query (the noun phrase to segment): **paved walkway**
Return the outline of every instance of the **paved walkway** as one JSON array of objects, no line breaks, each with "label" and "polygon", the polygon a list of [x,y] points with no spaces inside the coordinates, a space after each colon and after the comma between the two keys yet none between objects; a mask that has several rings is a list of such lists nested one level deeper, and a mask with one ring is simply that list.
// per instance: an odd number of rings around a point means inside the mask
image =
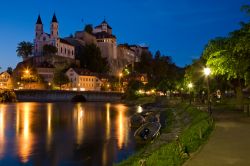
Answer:
[{"label": "paved walkway", "polygon": [[212,134],[208,142],[198,153],[191,157],[191,159],[186,162],[183,166],[250,166],[250,117],[246,117],[246,115],[241,114],[234,112],[221,112],[217,111],[213,115],[215,119],[215,130]]}]

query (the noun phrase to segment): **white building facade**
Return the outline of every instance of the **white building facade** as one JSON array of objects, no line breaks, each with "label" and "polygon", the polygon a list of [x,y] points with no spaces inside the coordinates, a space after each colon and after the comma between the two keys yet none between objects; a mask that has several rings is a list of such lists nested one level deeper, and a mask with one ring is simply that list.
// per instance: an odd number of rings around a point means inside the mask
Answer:
[{"label": "white building facade", "polygon": [[102,84],[100,79],[96,76],[85,70],[81,69],[70,68],[66,73],[66,74],[70,81],[70,85],[72,89],[76,90],[87,91],[100,91],[101,89],[101,84]]},{"label": "white building facade", "polygon": [[55,14],[54,13],[51,23],[50,30],[50,34],[44,32],[43,28],[43,24],[40,15],[39,15],[36,23],[35,32],[34,47],[34,51],[33,49],[34,56],[42,56],[43,54],[43,49],[44,45],[51,45],[57,48],[57,52],[56,55],[68,58],[75,59],[75,47],[65,40],[59,37],[59,27],[57,19]]}]

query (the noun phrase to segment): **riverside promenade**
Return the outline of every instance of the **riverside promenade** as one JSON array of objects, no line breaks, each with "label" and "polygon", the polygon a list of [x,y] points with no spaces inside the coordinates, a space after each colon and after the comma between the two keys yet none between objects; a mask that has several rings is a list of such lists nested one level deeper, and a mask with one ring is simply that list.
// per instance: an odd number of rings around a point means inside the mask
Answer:
[{"label": "riverside promenade", "polygon": [[241,166],[250,166],[250,117],[248,117],[244,114],[239,112],[227,111],[222,111],[216,110],[213,114],[215,121],[215,129],[207,143],[200,149],[200,151],[193,155],[190,160],[185,163],[184,166]]}]

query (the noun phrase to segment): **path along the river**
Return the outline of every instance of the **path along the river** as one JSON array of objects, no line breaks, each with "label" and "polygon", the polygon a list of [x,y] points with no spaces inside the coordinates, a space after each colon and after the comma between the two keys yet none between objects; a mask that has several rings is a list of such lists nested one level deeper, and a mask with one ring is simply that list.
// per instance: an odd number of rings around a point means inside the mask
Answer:
[{"label": "path along the river", "polygon": [[241,166],[250,166],[250,117],[247,117],[246,114],[241,113],[237,112],[219,111],[215,111],[213,114],[215,121],[215,129],[208,141],[200,150],[200,151],[193,155],[190,160],[185,163],[184,166]]}]

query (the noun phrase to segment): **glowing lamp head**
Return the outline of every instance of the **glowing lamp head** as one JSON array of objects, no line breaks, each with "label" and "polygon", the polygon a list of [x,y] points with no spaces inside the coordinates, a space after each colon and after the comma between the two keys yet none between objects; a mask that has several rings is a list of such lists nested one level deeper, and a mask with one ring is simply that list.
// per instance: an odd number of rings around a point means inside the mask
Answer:
[{"label": "glowing lamp head", "polygon": [[210,68],[206,68],[208,67],[204,68],[204,74],[207,76],[209,76],[211,72]]},{"label": "glowing lamp head", "polygon": [[26,74],[29,74],[29,70],[27,68],[25,71]]},{"label": "glowing lamp head", "polygon": [[121,73],[119,73],[119,77],[122,77],[123,74]]},{"label": "glowing lamp head", "polygon": [[193,86],[192,82],[191,84],[190,82],[188,85],[188,88],[192,88]]}]

